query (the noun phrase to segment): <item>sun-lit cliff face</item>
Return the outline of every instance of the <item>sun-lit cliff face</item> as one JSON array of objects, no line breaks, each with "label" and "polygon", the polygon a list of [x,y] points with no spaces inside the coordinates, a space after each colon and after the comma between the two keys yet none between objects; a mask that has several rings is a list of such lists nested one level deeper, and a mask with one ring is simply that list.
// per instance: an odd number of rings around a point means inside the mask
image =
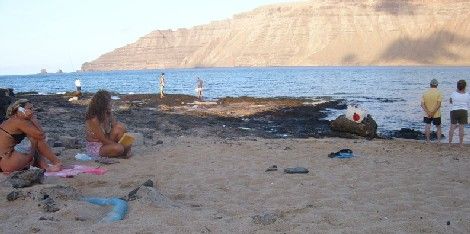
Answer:
[{"label": "sun-lit cliff face", "polygon": [[294,3],[289,3],[260,7],[252,11],[236,15],[232,18],[186,29],[173,30],[156,30],[132,43],[101,56],[97,59],[82,65],[83,71],[102,70],[124,70],[193,67],[277,66],[365,65],[470,65],[470,0],[316,0]]}]

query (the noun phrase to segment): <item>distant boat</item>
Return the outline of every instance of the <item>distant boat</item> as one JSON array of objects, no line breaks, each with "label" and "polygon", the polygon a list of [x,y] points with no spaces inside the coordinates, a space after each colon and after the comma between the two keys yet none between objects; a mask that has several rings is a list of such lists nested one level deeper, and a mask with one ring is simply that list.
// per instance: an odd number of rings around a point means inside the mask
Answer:
[{"label": "distant boat", "polygon": [[57,72],[57,74],[62,74],[63,72],[60,68]]},{"label": "distant boat", "polygon": [[41,69],[40,74],[47,74],[47,70],[45,69]]}]

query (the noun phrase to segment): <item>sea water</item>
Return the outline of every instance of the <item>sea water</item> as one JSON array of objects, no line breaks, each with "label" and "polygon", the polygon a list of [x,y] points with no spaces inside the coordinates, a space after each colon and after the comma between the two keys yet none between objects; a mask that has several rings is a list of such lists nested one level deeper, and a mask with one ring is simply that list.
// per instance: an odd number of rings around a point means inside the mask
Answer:
[{"label": "sea water", "polygon": [[[17,92],[37,92],[42,94],[61,93],[75,90],[74,81],[80,78],[83,92],[95,92],[100,89],[105,89],[122,94],[143,93],[159,93],[159,77],[161,72],[165,72],[166,81],[165,92],[170,93],[195,95],[197,76],[204,81],[204,97],[209,100],[228,96],[235,97],[243,96],[264,97],[297,97],[310,98],[329,97],[337,99],[345,99],[348,104],[358,105],[369,113],[378,123],[380,132],[405,128],[410,128],[422,130],[424,126],[422,122],[423,114],[420,104],[422,94],[429,86],[430,79],[436,78],[439,82],[439,88],[444,95],[442,112],[443,132],[447,136],[450,123],[449,114],[450,105],[448,101],[451,93],[455,90],[457,81],[463,79],[470,83],[470,67],[273,67],[269,68],[208,68],[99,72],[85,72],[54,74],[20,75],[0,76],[0,87],[12,88]],[[344,111],[330,110],[328,119],[333,119]],[[470,142],[470,128],[466,127],[466,142]]]}]

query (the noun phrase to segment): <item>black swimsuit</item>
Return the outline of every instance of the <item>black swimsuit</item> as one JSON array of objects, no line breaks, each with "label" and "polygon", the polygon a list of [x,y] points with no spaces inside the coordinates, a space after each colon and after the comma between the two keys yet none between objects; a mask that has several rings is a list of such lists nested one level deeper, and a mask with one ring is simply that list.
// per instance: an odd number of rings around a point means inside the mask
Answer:
[{"label": "black swimsuit", "polygon": [[12,137],[15,141],[17,144],[21,143],[21,142],[26,136],[27,135],[23,133],[19,134],[11,134],[2,128],[0,126],[0,130],[4,131],[6,133]]}]

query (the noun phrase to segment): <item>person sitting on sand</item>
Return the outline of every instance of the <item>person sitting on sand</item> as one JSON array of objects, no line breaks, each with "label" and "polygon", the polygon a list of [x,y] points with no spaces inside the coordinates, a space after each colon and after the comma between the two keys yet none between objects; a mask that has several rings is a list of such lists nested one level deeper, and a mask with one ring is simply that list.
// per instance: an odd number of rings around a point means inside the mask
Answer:
[{"label": "person sitting on sand", "polygon": [[468,123],[468,109],[470,106],[470,95],[465,92],[466,84],[465,80],[459,80],[457,83],[457,90],[452,93],[449,101],[452,106],[450,112],[451,126],[449,130],[449,145],[451,144],[453,139],[454,131],[458,125],[459,129],[459,139],[460,147],[464,146],[463,145],[464,131],[464,125]]},{"label": "person sitting on sand", "polygon": [[443,97],[442,93],[437,89],[438,83],[437,79],[432,79],[430,83],[430,88],[424,93],[422,97],[421,106],[425,113],[423,120],[425,124],[425,130],[426,142],[429,143],[430,139],[431,121],[436,127],[437,141],[439,143],[441,139],[441,104]]},{"label": "person sitting on sand", "polygon": [[86,113],[86,146],[87,154],[94,157],[102,156],[105,157],[127,157],[132,146],[125,146],[119,143],[119,141],[126,131],[124,124],[117,122],[112,113],[111,96],[109,92],[104,90],[99,90],[92,98]]},{"label": "person sitting on sand", "polygon": [[[45,138],[45,134],[42,127],[36,117],[33,110],[33,105],[26,99],[19,99],[13,103],[8,107],[6,115],[7,119],[0,126],[0,169],[4,172],[11,172],[24,169],[31,165],[36,166],[50,172],[60,171],[62,168],[61,162],[47,144]],[[48,165],[44,158],[50,161],[53,165]]]}]

